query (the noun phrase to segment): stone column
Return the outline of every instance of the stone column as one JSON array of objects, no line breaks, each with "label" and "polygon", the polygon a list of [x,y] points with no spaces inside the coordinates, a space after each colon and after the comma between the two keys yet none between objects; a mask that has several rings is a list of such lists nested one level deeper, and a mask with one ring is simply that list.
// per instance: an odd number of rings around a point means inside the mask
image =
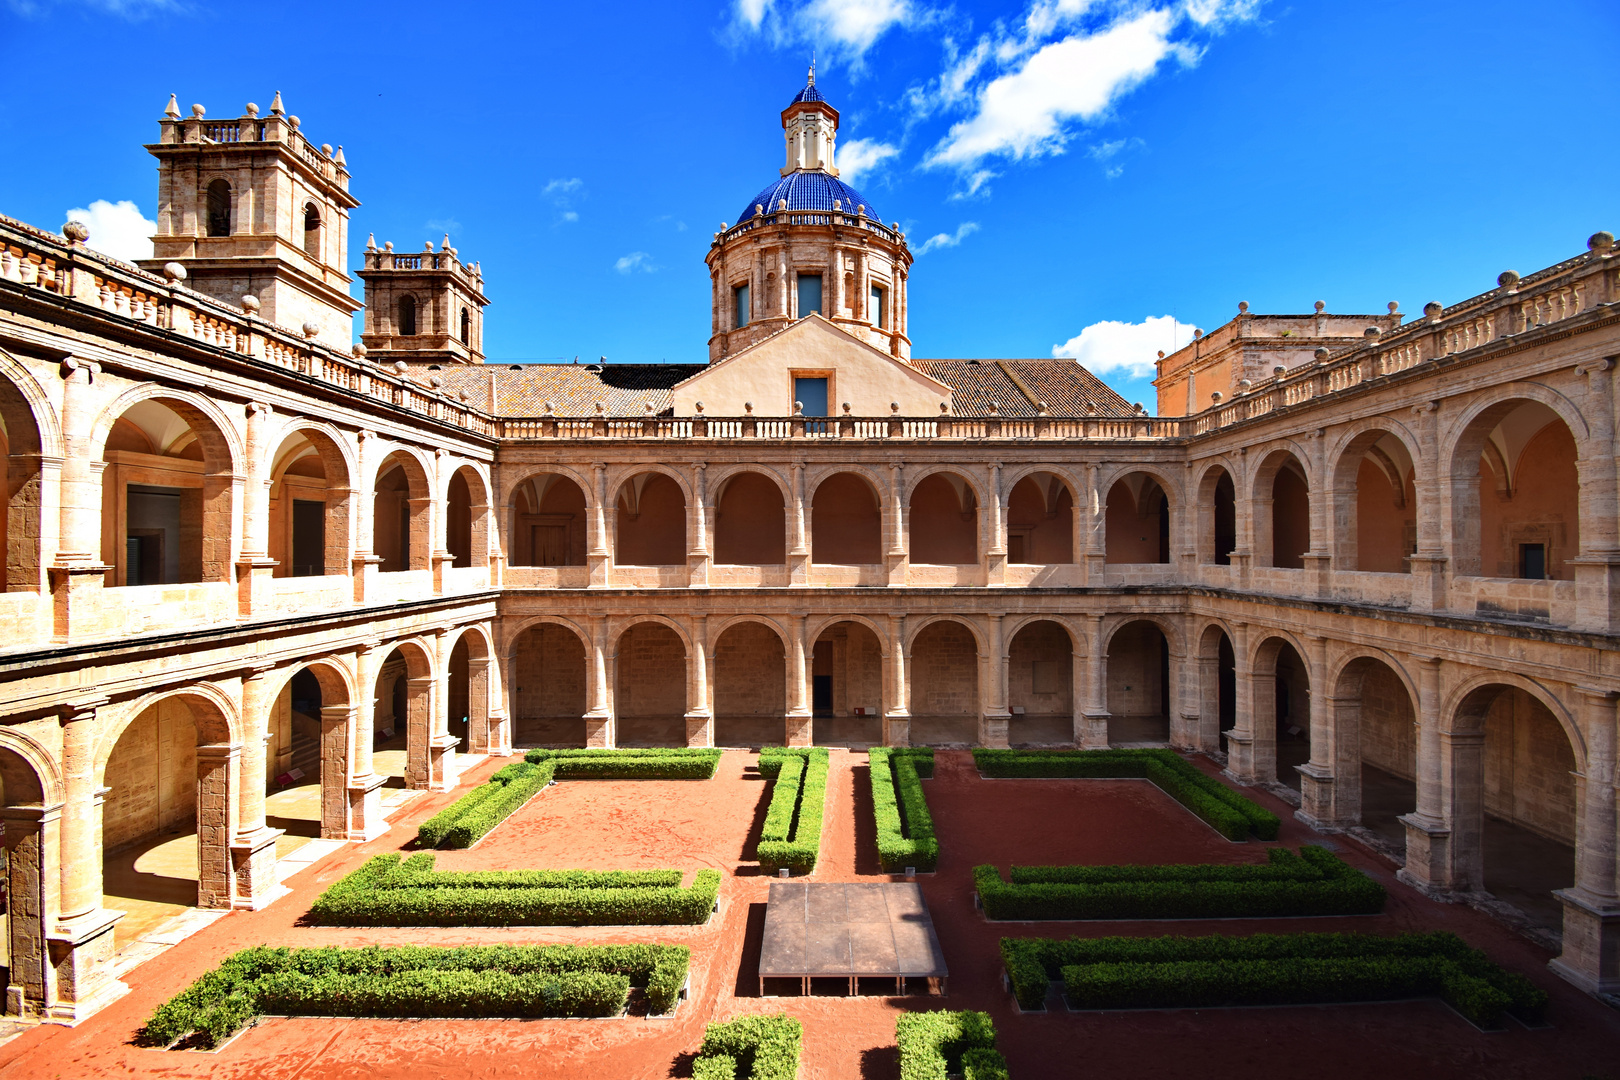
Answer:
[{"label": "stone column", "polygon": [[824,303],[828,310],[823,313],[831,320],[842,318],[844,305],[844,255],[842,247],[833,246],[829,266],[830,281],[824,283]]},{"label": "stone column", "polygon": [[1317,596],[1326,597],[1331,595],[1333,561],[1328,541],[1331,506],[1331,487],[1326,478],[1325,443],[1323,428],[1306,431],[1308,452],[1316,482],[1316,489],[1308,489],[1309,550],[1302,555],[1302,564],[1308,575],[1309,587]]},{"label": "stone column", "polygon": [[901,587],[907,584],[909,568],[909,540],[905,509],[903,463],[890,461],[889,468],[890,472],[888,525],[889,541],[886,557],[887,582],[890,587]]},{"label": "stone column", "polygon": [[268,555],[269,511],[269,494],[273,479],[269,457],[273,449],[267,446],[266,428],[273,414],[273,407],[261,402],[250,402],[246,408],[246,468],[242,517],[243,548],[237,563],[238,605],[240,618],[251,618],[258,612],[266,611],[271,603],[275,562]]},{"label": "stone column", "polygon": [[1084,506],[1075,507],[1076,516],[1084,520],[1082,524],[1084,544],[1076,553],[1076,559],[1084,564],[1083,583],[1095,586],[1103,586],[1106,576],[1106,541],[1105,534],[1106,520],[1105,495],[1098,490],[1099,466],[1089,463],[1085,468]]},{"label": "stone column", "polygon": [[1444,752],[1440,708],[1440,659],[1436,657],[1413,657],[1418,664],[1419,682],[1416,751],[1417,790],[1415,811],[1400,818],[1407,831],[1406,866],[1396,875],[1403,881],[1426,892],[1449,889],[1453,884],[1452,861],[1452,830],[1444,815],[1445,769],[1442,762]]},{"label": "stone column", "polygon": [[48,1018],[71,1022],[85,1018],[107,1000],[122,994],[128,988],[114,980],[111,966],[114,952],[113,927],[124,912],[102,908],[102,858],[99,831],[101,793],[96,782],[95,752],[97,711],[105,702],[104,698],[76,705],[62,715],[62,770],[64,797],[60,820],[60,903],[58,919],[48,936],[57,999],[48,1006]]},{"label": "stone column", "polygon": [[271,687],[273,667],[266,665],[250,669],[242,682],[242,717],[244,740],[241,750],[237,789],[238,798],[237,827],[230,846],[231,870],[234,881],[232,905],[239,908],[254,910],[269,904],[277,888],[275,842],[284,830],[270,828],[266,822],[265,803],[268,772],[266,750],[270,738],[269,721],[278,694]]},{"label": "stone column", "polygon": [[788,681],[788,713],[785,719],[785,744],[789,746],[808,746],[813,744],[813,723],[808,686],[809,668],[805,638],[807,618],[804,614],[790,614],[789,619]]},{"label": "stone column", "polygon": [[356,700],[322,707],[322,838],[364,840],[380,836],[388,827],[382,818],[380,790],[387,778],[374,773],[375,706],[380,668],[389,651],[376,641],[364,643],[355,651]]},{"label": "stone column", "polygon": [[888,648],[883,656],[886,669],[885,673],[888,690],[888,700],[884,715],[884,745],[894,747],[910,746],[909,731],[910,722],[907,663],[905,643],[905,614],[893,612],[889,617],[890,634]]},{"label": "stone column", "polygon": [[986,547],[982,557],[988,586],[1001,586],[1006,584],[1007,550],[1005,537],[1003,496],[1001,480],[1002,462],[993,462],[989,467],[988,504],[984,518],[986,531]]},{"label": "stone column", "polygon": [[1218,753],[1220,749],[1220,700],[1219,657],[1218,650],[1214,656],[1199,655],[1196,662],[1199,693],[1198,749],[1206,753]]},{"label": "stone column", "polygon": [[1591,993],[1620,994],[1620,889],[1617,885],[1616,739],[1616,693],[1602,689],[1580,688],[1583,727],[1587,742],[1585,770],[1576,788],[1580,801],[1577,835],[1577,867],[1575,887],[1556,891],[1564,909],[1561,955],[1550,963],[1555,972]]},{"label": "stone column", "polygon": [[986,616],[987,642],[986,653],[981,661],[980,694],[981,703],[978,729],[978,740],[981,745],[991,748],[1008,748],[1010,715],[1007,704],[1007,679],[1008,659],[1003,638],[1004,613],[991,613]]},{"label": "stone column", "polygon": [[1437,611],[1449,608],[1446,540],[1442,529],[1442,502],[1446,488],[1440,473],[1441,467],[1437,413],[1439,402],[1429,401],[1411,408],[1419,441],[1418,456],[1414,461],[1414,491],[1416,499],[1416,550],[1409,560],[1413,589],[1412,607],[1417,611]]},{"label": "stone column", "polygon": [[[1235,623],[1231,627],[1234,658],[1234,725],[1225,736],[1228,762],[1225,774],[1240,784],[1253,784],[1263,780],[1255,761],[1254,744],[1254,731],[1260,720],[1254,715],[1254,703],[1257,690],[1253,676],[1248,647],[1247,624]],[[1271,710],[1267,713],[1274,725],[1274,691]]]},{"label": "stone column", "polygon": [[1168,692],[1171,696],[1169,742],[1175,748],[1190,751],[1202,750],[1201,705],[1199,675],[1200,663],[1195,651],[1169,654]]},{"label": "stone column", "polygon": [[607,490],[606,463],[595,461],[592,465],[593,472],[591,504],[587,519],[588,529],[587,544],[588,588],[605,588],[611,585],[612,556],[609,544],[609,534],[606,516],[608,495]]},{"label": "stone column", "polygon": [[810,582],[811,540],[806,525],[804,466],[802,462],[793,462],[790,467],[791,504],[789,508],[788,565],[790,586],[799,587],[808,586]]},{"label": "stone column", "polygon": [[706,479],[706,462],[697,462],[694,466],[692,509],[690,516],[689,585],[694,588],[708,588],[712,563],[712,545],[709,533],[709,521],[712,511],[708,495]]},{"label": "stone column", "polygon": [[8,949],[6,1014],[13,1017],[34,1018],[44,1015],[55,1000],[55,981],[48,942],[53,874],[56,869],[52,861],[57,842],[61,805],[5,806],[0,812],[4,825],[3,841],[7,857],[6,870]]},{"label": "stone column", "polygon": [[610,696],[608,661],[607,655],[608,627],[606,617],[594,616],[590,619],[591,631],[588,672],[590,683],[590,707],[584,718],[586,729],[586,745],[592,748],[612,748],[616,746],[616,727],[613,707]]},{"label": "stone column", "polygon": [[[1346,821],[1339,805],[1339,788],[1343,782],[1357,783],[1349,777],[1341,777],[1336,721],[1353,722],[1356,718],[1336,710],[1339,699],[1331,697],[1325,684],[1327,668],[1327,643],[1325,637],[1308,638],[1310,701],[1309,734],[1311,757],[1309,763],[1295,768],[1301,777],[1302,807],[1296,813],[1297,817],[1316,828],[1333,830],[1358,823],[1359,817]],[[1359,698],[1353,706],[1359,708]]]},{"label": "stone column", "polygon": [[468,656],[468,736],[470,753],[490,755],[502,753],[503,749],[499,733],[494,730],[494,722],[490,714],[490,678],[491,660],[490,656],[476,657]]},{"label": "stone column", "polygon": [[686,746],[691,747],[712,747],[714,743],[714,722],[709,685],[710,662],[707,638],[707,617],[700,614],[692,618],[692,644],[688,658],[688,708],[685,715],[686,727]]},{"label": "stone column", "polygon": [[1580,443],[1577,465],[1581,495],[1581,512],[1579,524],[1580,554],[1573,561],[1577,592],[1577,627],[1596,632],[1608,632],[1620,627],[1620,489],[1617,484],[1615,397],[1615,380],[1620,373],[1611,357],[1579,364],[1575,372],[1588,376],[1583,414],[1590,428],[1587,438]]},{"label": "stone column", "polygon": [[232,790],[232,774],[238,769],[241,746],[227,744],[198,746],[196,753],[196,803],[199,876],[197,903],[198,908],[229,908],[233,906],[233,883],[231,841],[236,832],[237,819]]},{"label": "stone column", "polygon": [[1086,615],[1089,652],[1085,685],[1086,706],[1084,710],[1084,730],[1077,733],[1077,739],[1082,749],[1106,749],[1109,743],[1108,722],[1111,716],[1107,703],[1107,656],[1102,627],[1103,615]]},{"label": "stone column", "polygon": [[448,700],[449,658],[452,647],[448,631],[442,630],[434,635],[434,643],[429,703],[429,720],[431,732],[429,743],[429,787],[433,790],[450,790],[457,786],[459,770],[456,755],[460,740],[448,731]]},{"label": "stone column", "polygon": [[95,634],[99,627],[101,593],[109,567],[104,564],[101,550],[102,478],[106,463],[94,458],[93,429],[99,406],[92,383],[100,365],[71,357],[62,364],[63,379],[62,430],[65,451],[60,474],[59,531],[57,556],[47,572],[53,600],[53,640],[63,643]]}]

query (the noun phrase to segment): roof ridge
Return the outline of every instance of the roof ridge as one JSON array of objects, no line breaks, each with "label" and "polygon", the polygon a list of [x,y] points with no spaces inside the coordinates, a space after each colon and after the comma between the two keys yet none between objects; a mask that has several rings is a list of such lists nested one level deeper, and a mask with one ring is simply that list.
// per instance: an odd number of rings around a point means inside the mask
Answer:
[{"label": "roof ridge", "polygon": [[1008,368],[1006,361],[997,359],[995,363],[1029,402],[1033,406],[1040,410],[1042,404],[1020,378]]}]

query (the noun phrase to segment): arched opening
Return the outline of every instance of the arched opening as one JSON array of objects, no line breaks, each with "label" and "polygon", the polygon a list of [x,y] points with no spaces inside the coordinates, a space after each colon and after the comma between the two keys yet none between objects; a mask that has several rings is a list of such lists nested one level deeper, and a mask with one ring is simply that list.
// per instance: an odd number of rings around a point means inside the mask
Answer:
[{"label": "arched opening", "polygon": [[1074,499],[1067,485],[1055,475],[1042,472],[1021,478],[1009,494],[1007,512],[1007,558],[1009,563],[1044,565],[1073,563]]},{"label": "arched opening", "polygon": [[[1416,809],[1416,718],[1413,700],[1405,684],[1389,665],[1373,657],[1361,657],[1346,665],[1338,679],[1332,701],[1334,737],[1341,759],[1333,764],[1339,779],[1335,784],[1336,816],[1343,821],[1360,820],[1361,825],[1384,839],[1397,850],[1405,850],[1406,829],[1400,818]],[[1353,782],[1359,777],[1359,792]]]},{"label": "arched opening", "polygon": [[1562,925],[1562,905],[1551,892],[1574,885],[1576,820],[1575,755],[1565,731],[1546,704],[1524,689],[1494,684],[1474,689],[1458,706],[1452,730],[1483,733],[1483,745],[1473,746],[1459,739],[1451,747],[1453,856],[1460,889],[1481,888],[1520,909],[1537,925],[1554,930]]},{"label": "arched opening", "polygon": [[1345,449],[1336,466],[1333,491],[1334,567],[1340,570],[1387,573],[1409,573],[1408,557],[1416,551],[1416,494],[1414,464],[1403,440],[1386,431],[1370,431],[1357,436]]},{"label": "arched opening", "polygon": [[1036,620],[1021,627],[1012,639],[1008,652],[1009,743],[1015,747],[1067,746],[1075,743],[1074,648],[1069,632],[1060,623]]},{"label": "arched opening", "polygon": [[211,181],[206,190],[206,217],[207,237],[225,237],[231,235],[231,201],[231,188],[229,183],[222,178]]},{"label": "arched opening", "polygon": [[452,567],[463,568],[487,565],[488,547],[488,507],[483,480],[471,467],[463,466],[453,474],[447,487],[446,512],[446,550],[452,557]]},{"label": "arched opening", "polygon": [[414,297],[408,294],[400,297],[398,301],[398,317],[396,333],[399,336],[416,336],[418,332],[417,327],[417,306]]},{"label": "arched opening", "polygon": [[733,475],[722,482],[715,500],[714,535],[714,559],[716,563],[730,565],[767,565],[782,564],[786,562],[785,507],[780,486],[762,474],[745,472]]},{"label": "arched opening", "polygon": [[6,511],[0,517],[0,549],[5,552],[4,571],[5,591],[38,591],[42,586],[40,557],[42,484],[41,461],[41,437],[32,409],[23,394],[8,380],[0,377],[0,452],[4,452]]},{"label": "arched opening", "polygon": [[1471,422],[1456,446],[1451,465],[1455,567],[1457,575],[1529,579],[1573,580],[1572,560],[1580,551],[1580,497],[1576,442],[1572,431],[1552,409],[1538,402],[1519,400],[1492,406]]},{"label": "arched opening", "polygon": [[963,623],[941,620],[929,624],[913,639],[907,672],[910,684],[909,698],[911,711],[910,740],[915,745],[952,746],[971,746],[977,742],[980,711],[978,642],[972,631]]},{"label": "arched opening", "polygon": [[975,564],[978,560],[978,504],[973,489],[962,477],[949,473],[935,473],[922,480],[912,491],[909,510],[910,556],[913,563],[941,565]]},{"label": "arched opening", "polygon": [[1156,477],[1146,473],[1134,472],[1116,481],[1109,491],[1106,508],[1105,562],[1110,563],[1170,563],[1170,510],[1168,496]]},{"label": "arched opening", "polygon": [[1108,737],[1111,745],[1164,745],[1168,743],[1170,728],[1170,670],[1168,641],[1160,626],[1148,621],[1139,620],[1120,627],[1109,640],[1107,656],[1107,679]]},{"label": "arched opening", "polygon": [[1200,729],[1197,742],[1200,749],[1226,751],[1227,735],[1237,723],[1235,653],[1229,637],[1219,625],[1209,625],[1200,638],[1198,654],[1199,678]]},{"label": "arched opening", "polygon": [[588,709],[588,669],[584,641],[568,627],[543,622],[525,629],[518,637],[511,652],[510,710],[514,727],[513,740],[517,746],[563,748],[586,746],[585,714]]},{"label": "arched opening", "polygon": [[321,255],[321,238],[322,222],[319,210],[314,203],[307,203],[304,212],[304,227],[303,246],[307,255],[315,259],[319,259]]},{"label": "arched opening", "polygon": [[432,727],[431,703],[433,678],[431,661],[422,646],[410,644],[396,647],[389,651],[379,667],[373,690],[373,772],[386,778],[385,786],[427,789],[442,766],[436,763],[431,741]]},{"label": "arched opening", "polygon": [[811,558],[813,563],[828,565],[871,565],[883,562],[881,543],[882,523],[878,495],[868,480],[856,473],[838,473],[824,479],[816,486],[811,499]]},{"label": "arched opening", "polygon": [[1274,451],[1255,474],[1254,541],[1256,565],[1300,569],[1304,566],[1303,557],[1310,547],[1310,512],[1309,491],[1304,468],[1293,454],[1287,451]]},{"label": "arched opening", "polygon": [[347,466],[337,445],[322,432],[307,430],[288,435],[272,457],[269,502],[269,556],[276,561],[275,577],[299,577],[345,574],[349,561],[350,493]]},{"label": "arched opening", "polygon": [[723,632],[713,646],[713,696],[715,744],[721,746],[763,746],[783,743],[786,711],[786,656],[782,638],[771,628],[758,622],[735,623]]},{"label": "arched opening", "polygon": [[883,650],[877,635],[864,623],[842,620],[823,629],[814,643],[811,660],[811,705],[814,716],[813,731],[815,744],[864,749],[883,744],[883,715],[886,704],[883,689]]},{"label": "arched opening", "polygon": [[1257,769],[1269,753],[1274,763],[1272,771],[1277,780],[1298,790],[1302,784],[1296,768],[1311,760],[1310,738],[1311,692],[1307,665],[1292,644],[1279,636],[1263,641],[1256,655],[1253,672],[1252,696],[1253,732]]},{"label": "arched opening", "polygon": [[510,506],[512,516],[511,553],[513,566],[586,566],[587,520],[584,492],[576,482],[567,477],[549,473],[543,473],[527,478],[514,489]]},{"label": "arched opening", "polygon": [[167,697],[146,707],[124,728],[102,765],[101,786],[107,790],[102,808],[103,907],[126,912],[113,931],[116,948],[138,939],[188,907],[230,907],[231,895],[228,813],[235,796],[230,780],[230,733],[225,719],[211,700],[190,694]]},{"label": "arched opening", "polygon": [[471,321],[469,312],[465,307],[460,310],[460,341],[465,345],[470,345],[470,327]]},{"label": "arched opening", "polygon": [[1205,473],[1200,482],[1198,548],[1200,563],[1225,566],[1231,564],[1231,553],[1237,546],[1235,486],[1230,474],[1225,468],[1217,466]]},{"label": "arched opening", "polygon": [[131,406],[112,424],[104,446],[102,554],[115,586],[130,586],[229,581],[232,573],[233,462],[227,441],[199,409],[178,400],[145,399]]},{"label": "arched opening", "polygon": [[687,565],[686,503],[682,489],[673,479],[661,473],[643,472],[627,480],[621,485],[616,503],[616,535],[615,562],[620,565],[661,566]]},{"label": "arched opening", "polygon": [[430,500],[426,474],[419,462],[407,453],[396,451],[385,460],[379,470],[373,497],[373,551],[381,560],[378,572],[399,572],[428,569],[430,550]]},{"label": "arched opening", "polygon": [[447,666],[446,679],[447,733],[457,739],[456,750],[461,753],[469,753],[473,750],[471,735],[471,687],[470,654],[467,635],[463,634],[457,640],[451,651]]},{"label": "arched opening", "polygon": [[638,623],[620,635],[615,658],[615,714],[617,722],[617,744],[622,747],[677,747],[686,745],[687,659],[685,644],[675,631],[660,623]]},{"label": "arched opening", "polygon": [[264,778],[243,777],[243,783],[264,783],[266,794],[265,809],[267,825],[285,831],[276,844],[277,859],[286,856],[314,838],[343,839],[347,836],[346,793],[351,705],[345,680],[333,669],[321,663],[300,669],[286,681],[270,710]]},{"label": "arched opening", "polygon": [[40,775],[26,758],[10,748],[0,748],[0,819],[3,823],[4,870],[4,914],[0,916],[8,1015],[38,1016],[47,1004],[50,961],[49,932],[53,929],[45,901],[47,885],[57,872],[56,853],[48,843],[42,821],[46,799]]}]

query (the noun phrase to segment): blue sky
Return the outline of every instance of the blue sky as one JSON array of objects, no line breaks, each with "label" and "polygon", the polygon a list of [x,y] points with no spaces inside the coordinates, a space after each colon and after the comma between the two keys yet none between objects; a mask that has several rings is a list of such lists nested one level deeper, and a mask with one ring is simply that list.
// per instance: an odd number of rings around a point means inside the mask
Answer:
[{"label": "blue sky", "polygon": [[[130,199],[147,219],[155,216],[155,163],[144,151],[170,93],[228,118],[280,91],[312,140],[343,144],[361,206],[352,218],[351,268],[368,233],[408,251],[448,231],[463,257],[481,260],[492,302],[485,342],[492,361],[606,356],[615,361],[704,361],[709,324],[705,254],[712,234],[776,175],[781,156],[779,117],[816,49],[819,83],[842,114],[839,160],[883,219],[900,221],[918,254],[911,281],[911,329],[916,357],[1039,357],[1077,350],[1131,400],[1154,404],[1146,365],[1196,327],[1219,326],[1246,299],[1256,311],[1380,311],[1393,299],[1408,313],[1485,291],[1503,268],[1525,273],[1580,251],[1593,230],[1616,230],[1620,149],[1606,122],[1620,79],[1604,59],[1620,41],[1620,6],[1609,0],[1566,0],[1556,14],[1497,1],[1290,3],[1268,0],[1050,0],[1003,4],[914,0],[734,0],[703,4],[317,4],[286,0],[271,15],[207,0],[0,0],[8,78],[0,86],[0,212],[55,229],[69,210]],[[115,212],[90,242],[129,243]]]}]

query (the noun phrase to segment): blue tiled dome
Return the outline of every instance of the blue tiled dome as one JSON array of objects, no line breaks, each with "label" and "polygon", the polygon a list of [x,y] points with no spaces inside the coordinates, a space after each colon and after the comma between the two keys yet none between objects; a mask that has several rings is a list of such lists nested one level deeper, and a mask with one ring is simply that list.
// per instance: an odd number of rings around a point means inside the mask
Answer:
[{"label": "blue tiled dome", "polygon": [[843,212],[854,213],[857,207],[864,205],[866,216],[875,220],[880,220],[878,213],[868,201],[851,187],[825,172],[800,170],[783,176],[748,202],[738,219],[738,225],[756,216],[756,207],[763,207],[766,213],[774,212],[779,200],[786,199],[790,211],[831,211],[837,199]]},{"label": "blue tiled dome", "polygon": [[825,98],[812,81],[805,86],[791,101],[789,106],[807,102],[825,102]]}]

